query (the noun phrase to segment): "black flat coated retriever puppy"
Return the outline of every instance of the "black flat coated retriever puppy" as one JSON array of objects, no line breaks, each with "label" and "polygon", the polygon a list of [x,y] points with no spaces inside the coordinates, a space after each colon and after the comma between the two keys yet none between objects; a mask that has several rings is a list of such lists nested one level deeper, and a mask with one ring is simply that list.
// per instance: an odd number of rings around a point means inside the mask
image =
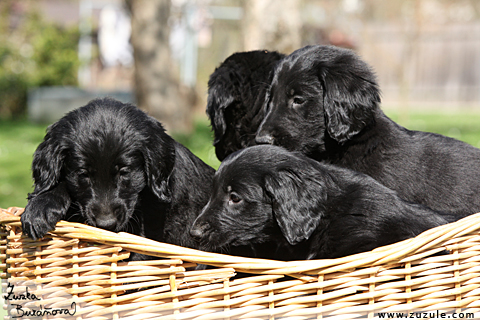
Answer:
[{"label": "black flat coated retriever puppy", "polygon": [[[188,235],[191,225],[208,199],[212,179],[215,171],[180,144],[167,135],[159,122],[134,106],[111,99],[98,99],[69,113],[49,128],[44,140],[35,151],[32,168],[35,188],[21,217],[23,232],[34,239],[42,238],[47,232],[53,230],[59,220],[75,221],[117,232],[124,231],[156,240],[191,247],[197,243]],[[144,259],[142,255],[134,255],[131,259]]]},{"label": "black flat coated retriever puppy", "polygon": [[221,161],[228,155],[233,152],[255,144],[255,134],[264,116],[263,108],[266,90],[271,80],[274,66],[284,55],[277,52],[271,52],[263,50],[259,51],[241,52],[233,54],[224,61],[210,76],[208,84],[208,93],[207,112],[214,134],[214,145],[217,157]]},{"label": "black flat coated retriever puppy", "polygon": [[376,78],[370,67],[350,50],[327,46],[308,46],[294,52],[279,62],[276,68],[266,102],[267,114],[258,130],[256,138],[257,143],[280,145],[291,151],[299,151],[315,159],[324,161],[367,174],[398,193],[401,198],[413,202],[423,204],[435,210],[469,214],[480,211],[480,150],[463,142],[437,134],[407,130],[389,119],[380,109],[380,94]]},{"label": "black flat coated retriever puppy", "polygon": [[282,260],[290,260],[340,257],[365,251],[413,237],[428,229],[456,220],[459,215],[436,212],[422,205],[410,203],[401,199],[396,192],[386,187],[367,175],[332,165],[318,162],[299,153],[291,153],[280,147],[263,145],[250,147],[233,154],[222,163],[214,178],[212,195],[193,225],[191,234],[199,240],[201,249],[216,251],[234,246],[272,244],[277,244],[277,251],[257,252],[257,256]]}]

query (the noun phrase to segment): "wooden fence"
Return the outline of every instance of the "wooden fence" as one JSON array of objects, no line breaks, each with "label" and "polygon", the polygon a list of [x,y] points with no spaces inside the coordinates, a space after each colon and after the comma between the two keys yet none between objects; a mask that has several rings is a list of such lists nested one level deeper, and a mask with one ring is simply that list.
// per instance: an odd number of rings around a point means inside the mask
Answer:
[{"label": "wooden fence", "polygon": [[366,25],[363,29],[359,51],[363,58],[373,66],[378,76],[382,91],[383,100],[385,104],[405,103],[416,104],[446,104],[454,106],[463,105],[480,106],[480,23],[469,23],[471,24],[411,27],[396,25],[384,25],[372,24]]}]

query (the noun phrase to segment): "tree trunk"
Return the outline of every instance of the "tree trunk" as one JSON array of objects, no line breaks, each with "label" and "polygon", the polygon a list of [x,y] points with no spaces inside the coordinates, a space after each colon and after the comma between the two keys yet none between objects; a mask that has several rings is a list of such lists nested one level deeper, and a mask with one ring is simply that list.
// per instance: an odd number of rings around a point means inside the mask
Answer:
[{"label": "tree trunk", "polygon": [[246,51],[267,49],[268,50],[274,50],[288,54],[297,49],[301,46],[301,33],[300,0],[288,0],[284,1],[272,0],[245,0],[245,5],[244,10],[245,14],[243,22],[244,24],[244,46]]},{"label": "tree trunk", "polygon": [[135,92],[138,106],[162,122],[168,132],[189,132],[192,128],[192,121],[191,117],[196,97],[194,89],[188,88],[180,84],[177,70],[171,56],[169,45],[169,36],[170,30],[168,22],[170,16],[171,4],[170,0],[126,0],[131,12],[132,24],[132,43],[134,50],[135,78]]}]

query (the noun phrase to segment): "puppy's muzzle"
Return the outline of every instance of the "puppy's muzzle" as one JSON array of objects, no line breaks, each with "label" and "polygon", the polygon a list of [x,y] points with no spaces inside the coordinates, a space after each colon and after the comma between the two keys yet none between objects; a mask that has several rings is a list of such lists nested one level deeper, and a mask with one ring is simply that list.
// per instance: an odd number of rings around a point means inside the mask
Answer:
[{"label": "puppy's muzzle", "polygon": [[115,231],[115,230],[117,226],[117,219],[113,218],[96,218],[95,221],[96,226],[103,229],[111,231]]},{"label": "puppy's muzzle", "polygon": [[118,225],[120,220],[121,221],[123,217],[123,209],[121,205],[101,206],[98,205],[93,207],[94,214],[93,219],[96,227],[111,231],[116,231]]},{"label": "puppy's muzzle", "polygon": [[209,228],[209,225],[206,223],[200,224],[196,223],[195,222],[190,231],[190,235],[196,239],[196,240],[200,240],[204,237],[206,233]]}]

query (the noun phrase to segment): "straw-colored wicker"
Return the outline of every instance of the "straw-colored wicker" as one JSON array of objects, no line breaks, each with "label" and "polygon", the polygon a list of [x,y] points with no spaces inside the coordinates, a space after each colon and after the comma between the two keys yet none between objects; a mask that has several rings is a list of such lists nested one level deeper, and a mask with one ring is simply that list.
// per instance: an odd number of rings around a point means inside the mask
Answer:
[{"label": "straw-colored wicker", "polygon": [[[480,213],[450,224],[429,230],[414,238],[368,252],[337,259],[286,262],[238,257],[205,252],[157,242],[125,233],[114,233],[77,223],[59,222],[55,230],[38,242],[22,236],[19,216],[23,209],[11,208],[7,210],[0,209],[1,235],[0,254],[4,296],[10,317],[31,318],[25,310],[49,315],[48,319],[193,319],[326,319],[397,318],[403,314],[382,315],[378,312],[417,312],[430,317],[438,312],[457,312],[457,318],[473,318],[472,314],[480,315]],[[138,252],[159,257],[160,260],[125,262],[130,252]],[[193,270],[194,264],[206,264],[214,267],[200,271]],[[75,315],[70,318],[59,314],[63,309],[75,310]],[[232,278],[238,272],[249,273],[242,277]],[[11,297],[21,297],[26,298],[20,302]],[[5,295],[13,289],[15,293]]]}]

